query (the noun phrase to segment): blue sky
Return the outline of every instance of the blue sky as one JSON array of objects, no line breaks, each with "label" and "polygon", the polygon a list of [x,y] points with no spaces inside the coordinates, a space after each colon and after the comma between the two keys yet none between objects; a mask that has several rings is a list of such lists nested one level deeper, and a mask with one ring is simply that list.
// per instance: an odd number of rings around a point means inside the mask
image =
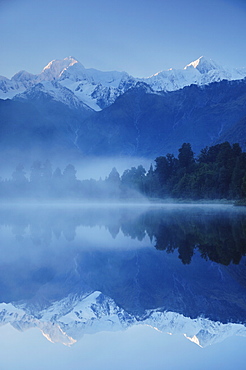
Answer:
[{"label": "blue sky", "polygon": [[240,0],[99,0],[0,0],[0,75],[10,77],[20,70],[24,69],[32,73],[40,73],[43,67],[50,61],[54,59],[61,59],[67,56],[74,56],[87,68],[94,68],[102,70],[124,70],[136,77],[146,77],[159,71],[171,68],[181,68],[202,55],[223,65],[234,67],[246,67],[246,50],[245,46],[246,24],[246,1]]}]

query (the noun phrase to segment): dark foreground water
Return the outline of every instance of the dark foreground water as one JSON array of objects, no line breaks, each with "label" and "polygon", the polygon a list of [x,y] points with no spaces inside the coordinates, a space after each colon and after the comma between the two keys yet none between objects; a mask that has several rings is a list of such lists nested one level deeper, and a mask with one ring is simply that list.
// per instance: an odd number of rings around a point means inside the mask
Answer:
[{"label": "dark foreground water", "polygon": [[69,368],[98,369],[219,369],[245,369],[246,351],[246,209],[232,206],[200,205],[168,205],[159,206],[129,205],[88,206],[34,205],[5,206],[0,209],[0,368],[5,370],[20,369],[65,369]]}]

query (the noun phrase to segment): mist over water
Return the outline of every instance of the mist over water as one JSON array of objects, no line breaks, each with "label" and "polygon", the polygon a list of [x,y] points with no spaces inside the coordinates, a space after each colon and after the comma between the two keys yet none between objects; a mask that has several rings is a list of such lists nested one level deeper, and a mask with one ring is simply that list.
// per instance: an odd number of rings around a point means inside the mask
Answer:
[{"label": "mist over water", "polygon": [[141,165],[148,170],[154,159],[132,156],[114,156],[106,157],[102,156],[98,157],[88,156],[89,155],[84,156],[80,151],[73,153],[59,151],[55,154],[52,155],[48,152],[43,151],[39,152],[37,148],[37,152],[29,152],[27,153],[23,152],[9,151],[3,150],[0,162],[0,178],[10,178],[15,168],[20,164],[23,166],[29,178],[30,170],[34,162],[39,162],[43,163],[49,160],[54,170],[58,167],[64,169],[68,164],[72,164],[76,167],[78,180],[92,179],[99,180],[100,178],[104,179],[115,166],[120,175],[127,169],[136,166]]},{"label": "mist over water", "polygon": [[72,157],[70,163],[61,154],[60,158],[53,158],[53,160],[38,160],[32,161],[31,157],[21,161],[21,156],[17,165],[13,163],[18,159],[9,160],[1,166],[0,173],[0,197],[3,204],[10,203],[26,205],[30,203],[34,204],[37,203],[41,205],[56,204],[96,203],[99,202],[107,203],[138,202],[148,201],[141,188],[142,179],[137,180],[136,184],[131,183],[130,177],[121,185],[121,181],[125,173],[129,172],[128,167],[133,171],[140,171],[139,176],[144,176],[145,170],[141,162],[146,166],[150,166],[150,161],[146,159],[140,158],[121,157],[116,158],[110,157],[106,158],[84,157],[80,156]]},{"label": "mist over water", "polygon": [[125,170],[132,167],[136,167],[141,165],[148,170],[152,162],[149,158],[129,157],[111,157],[89,158],[91,157],[83,159],[74,162],[77,169],[77,174],[79,179],[83,180],[92,178],[97,180],[101,178],[104,179],[110,172],[115,167],[121,176]]},{"label": "mist over water", "polygon": [[133,246],[146,247],[168,252],[178,251],[183,263],[190,263],[194,254],[199,252],[205,258],[213,258],[217,262],[222,263],[239,262],[246,251],[245,239],[246,219],[246,212],[244,207],[236,207],[231,205],[187,204],[153,204],[145,202],[139,203],[120,202],[112,203],[68,203],[23,203],[2,205],[0,211],[0,230],[2,241],[0,255],[13,258],[13,254],[6,247],[7,242],[11,250],[16,249],[16,257],[20,250],[17,243],[22,243],[21,252],[27,255],[34,244],[36,251],[44,252],[43,247],[47,251],[58,253],[68,245],[84,250],[89,249],[112,248],[116,251],[123,247],[128,249]]}]

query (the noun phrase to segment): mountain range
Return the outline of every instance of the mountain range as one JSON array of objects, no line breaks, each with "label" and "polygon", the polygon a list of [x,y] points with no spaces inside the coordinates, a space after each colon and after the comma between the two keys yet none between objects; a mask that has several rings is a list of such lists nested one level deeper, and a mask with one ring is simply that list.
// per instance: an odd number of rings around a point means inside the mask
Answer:
[{"label": "mountain range", "polygon": [[[40,74],[34,75],[25,71],[21,71],[15,74],[10,80],[4,77],[0,76],[0,99],[12,98],[17,95],[22,94],[27,98],[39,89],[48,93],[56,100],[61,101],[71,106],[83,103],[94,110],[99,111],[112,104],[116,98],[135,86],[140,82],[145,83],[150,88],[149,91],[158,95],[158,92],[175,91],[194,84],[200,86],[224,80],[238,80],[243,79],[246,75],[246,69],[232,69],[224,68],[213,61],[202,57],[184,67],[184,69],[171,69],[159,72],[147,78],[134,78],[127,73],[114,71],[104,72],[94,69],[86,69],[79,61],[72,57],[68,57],[62,60],[53,60],[44,68]],[[73,92],[73,99],[70,98]]]},{"label": "mountain range", "polygon": [[148,78],[135,78],[124,72],[105,72],[94,69],[87,69],[72,56],[61,60],[52,60],[40,74],[34,75],[22,70],[9,79],[0,76],[0,143],[4,153],[27,152],[34,152],[38,155],[52,155],[71,152],[75,155],[110,156],[142,156],[150,158],[170,152],[175,154],[184,142],[190,142],[196,154],[204,147],[223,141],[238,142],[245,150],[246,84],[246,69],[233,69],[225,68],[212,61],[202,57],[179,70],[172,69],[159,72]]}]

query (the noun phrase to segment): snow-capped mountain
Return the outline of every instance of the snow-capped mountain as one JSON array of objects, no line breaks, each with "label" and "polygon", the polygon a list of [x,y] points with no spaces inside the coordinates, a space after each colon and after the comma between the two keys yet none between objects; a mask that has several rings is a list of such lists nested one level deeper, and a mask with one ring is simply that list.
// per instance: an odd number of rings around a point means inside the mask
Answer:
[{"label": "snow-capped mountain", "polygon": [[[200,86],[223,80],[237,80],[245,78],[246,74],[246,69],[242,69],[238,70],[234,69],[224,68],[211,60],[202,57],[184,67],[184,69],[171,69],[157,73],[150,77],[146,78],[135,78],[124,72],[119,72],[115,71],[105,72],[94,69],[86,69],[79,61],[72,57],[68,57],[62,60],[53,60],[37,75],[33,75],[25,71],[21,71],[16,74],[10,79],[0,76],[0,99],[12,98],[20,93],[22,98],[26,95],[30,96],[32,92],[33,87],[42,82],[42,88],[56,100],[64,102],[69,106],[71,102],[71,92],[73,95],[72,103],[79,101],[96,111],[101,110],[110,105],[121,95],[134,86],[139,82],[143,82],[148,85],[153,93],[158,93],[168,91],[174,91],[193,84]],[[70,96],[68,99],[63,97],[65,90]],[[56,83],[55,88],[50,82]]]},{"label": "snow-capped mountain", "polygon": [[[36,92],[36,86],[40,87],[55,100],[61,101],[70,106],[71,101],[73,105],[78,101],[97,111],[113,103],[117,97],[135,84],[135,79],[131,77],[125,72],[119,72],[115,71],[109,72],[104,72],[93,69],[87,69],[78,61],[74,57],[69,57],[62,60],[53,60],[44,68],[40,74],[36,75],[32,75],[24,71],[18,73],[10,79],[0,76],[0,98],[5,99],[17,96],[21,98],[30,97],[33,91]],[[64,93],[65,88],[70,97],[66,98]],[[71,99],[71,94],[75,97]]]},{"label": "snow-capped mountain", "polygon": [[33,306],[29,306],[25,304],[0,303],[0,325],[10,324],[18,330],[23,331],[34,327],[38,328],[49,341],[56,343],[62,343],[69,346],[75,343],[85,334],[93,334],[102,331],[118,331],[125,330],[134,325],[146,325],[164,333],[183,335],[188,339],[201,347],[205,347],[212,344],[222,341],[228,337],[233,336],[246,336],[246,327],[242,324],[226,323],[214,322],[205,318],[201,318],[193,319],[174,312],[163,311],[160,309],[150,310],[146,311],[144,315],[137,317],[128,313],[121,308],[110,298],[98,291],[87,294],[81,297],[79,296],[70,295],[62,300],[53,303],[45,310],[39,310]]},{"label": "snow-capped mountain", "polygon": [[212,60],[208,60],[202,56],[195,61],[190,63],[182,69],[170,69],[166,71],[162,71],[150,77],[142,80],[150,85],[153,90],[157,92],[160,91],[174,91],[193,84],[198,86],[207,85],[213,82],[218,82],[224,80],[238,80],[243,79],[246,75],[246,69],[240,69],[240,70],[225,68],[219,65]]},{"label": "snow-capped mountain", "polygon": [[41,97],[41,96],[45,96],[52,99],[52,100],[60,102],[68,106],[73,109],[77,109],[81,108],[92,112],[92,108],[87,105],[84,101],[80,99],[69,89],[63,86],[55,80],[48,81],[44,80],[32,86],[25,90],[25,92],[16,95],[13,99],[16,100],[35,100]]}]

